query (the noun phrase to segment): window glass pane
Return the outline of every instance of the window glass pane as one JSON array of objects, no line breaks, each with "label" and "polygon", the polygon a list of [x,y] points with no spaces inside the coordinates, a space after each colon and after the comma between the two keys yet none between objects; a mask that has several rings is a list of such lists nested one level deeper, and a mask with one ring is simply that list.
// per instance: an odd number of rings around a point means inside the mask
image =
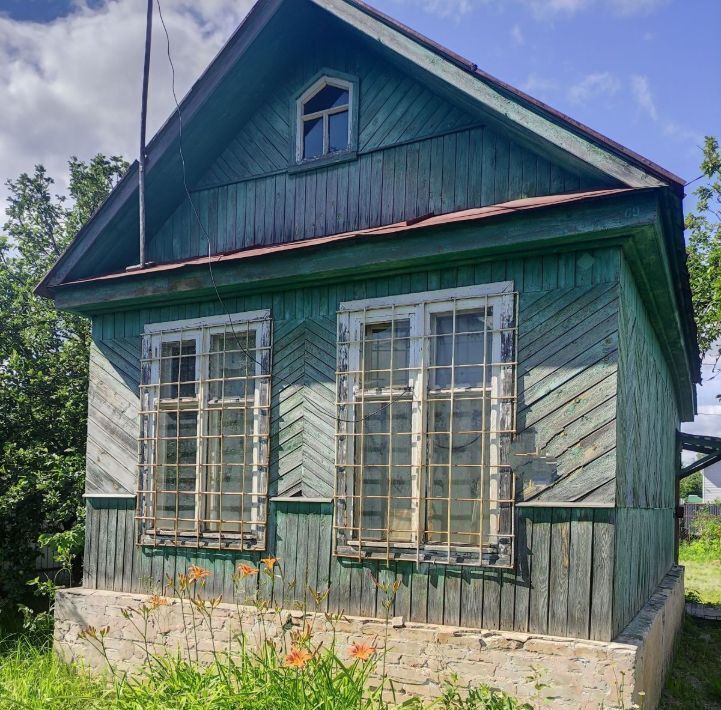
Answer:
[{"label": "window glass pane", "polygon": [[196,340],[189,340],[165,342],[161,345],[160,380],[161,384],[160,393],[161,399],[176,399],[180,397],[194,397],[196,393]]},{"label": "window glass pane", "polygon": [[389,406],[389,399],[372,399],[365,402],[364,408],[356,406],[356,417],[360,422],[362,408],[366,418],[360,424],[362,437],[358,437],[355,455],[357,494],[362,497],[362,512],[359,523],[362,538],[379,541],[410,542],[413,538],[413,496],[411,474],[411,430],[412,403],[395,401]]},{"label": "window glass pane", "polygon": [[394,387],[407,387],[409,380],[410,335],[410,321],[406,319],[380,323],[366,324],[365,329],[365,343],[363,357],[363,389],[379,389],[391,387],[391,382]]},{"label": "window glass pane", "polygon": [[303,109],[303,114],[307,115],[349,104],[349,93],[347,89],[330,85],[326,85],[313,96],[305,102]]},{"label": "window glass pane", "polygon": [[[432,364],[435,368],[431,379],[433,388],[448,388],[452,386],[459,388],[489,386],[491,376],[490,367],[485,367],[485,386],[484,382],[484,362],[490,363],[492,328],[489,315],[484,339],[484,326],[487,320],[482,310],[467,312],[458,312],[455,316],[455,335],[453,326],[454,318],[452,313],[434,315],[431,322],[432,328]],[[451,365],[455,363],[455,378],[453,375]]]},{"label": "window glass pane", "polygon": [[347,150],[349,146],[349,113],[346,111],[329,115],[328,119],[329,123],[329,139],[328,144],[330,153]]},{"label": "window glass pane", "polygon": [[491,476],[490,464],[490,397],[460,393],[431,395],[428,400],[427,451],[428,469],[426,489],[426,513],[427,541],[435,544],[480,545],[482,506],[488,518],[488,501]]},{"label": "window glass pane", "polygon": [[303,159],[309,159],[323,156],[323,117],[303,122]]},{"label": "window glass pane", "polygon": [[[211,352],[209,356],[209,366],[208,401],[213,404],[222,401],[241,401],[253,396],[255,381],[253,377],[255,373],[257,356],[255,331],[211,335]],[[222,350],[223,344],[226,349]]]}]

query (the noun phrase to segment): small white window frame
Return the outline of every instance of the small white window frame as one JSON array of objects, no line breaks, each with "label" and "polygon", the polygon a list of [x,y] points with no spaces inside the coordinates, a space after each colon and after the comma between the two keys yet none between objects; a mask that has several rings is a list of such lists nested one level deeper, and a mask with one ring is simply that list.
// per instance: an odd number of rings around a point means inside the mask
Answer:
[{"label": "small white window frame", "polygon": [[[296,101],[296,163],[308,163],[326,159],[352,151],[355,98],[355,87],[354,82],[329,75],[323,75],[308,88]],[[332,86],[347,90],[349,94],[348,103],[342,106],[319,111],[304,117],[303,110],[304,105],[326,86]],[[323,151],[321,155],[305,158],[303,154],[304,144],[304,125],[306,121],[318,119],[323,118]],[[348,132],[346,148],[329,153],[329,116],[337,113],[348,112]]]},{"label": "small white window frame", "polygon": [[[427,407],[423,406],[431,356],[428,335],[431,331],[431,320],[434,314],[446,312],[460,303],[459,309],[470,310],[492,304],[493,331],[500,331],[508,321],[516,322],[516,298],[513,281],[496,283],[342,302],[338,311],[339,369],[343,361],[347,362],[347,392],[355,394],[357,390],[356,377],[352,373],[361,371],[361,346],[347,346],[342,354],[340,343],[344,340],[361,343],[363,330],[368,324],[408,318],[410,324],[411,346],[409,357],[409,374],[417,367],[417,376],[408,385],[414,404],[412,411],[411,469],[413,538],[407,542],[347,540],[348,549],[338,551],[336,533],[332,541],[337,555],[365,557],[364,548],[382,550],[396,558],[414,550],[416,562],[423,555],[453,551],[454,545],[428,543],[420,539],[425,529],[425,497],[422,491],[426,452],[426,427]],[[347,406],[339,422],[337,434],[344,438],[344,460],[336,460],[337,466],[344,467],[347,462],[354,460],[354,436],[343,436],[345,432],[354,431],[355,407]],[[489,385],[478,389],[491,390],[491,401],[489,431],[498,431],[501,414],[497,396],[502,387],[495,374]],[[489,463],[492,471],[499,463],[499,443],[491,438],[489,445]],[[491,362],[502,362],[500,337],[492,337]],[[489,512],[489,536],[497,534],[499,529],[498,514]],[[338,498],[349,498],[340,494],[336,478],[334,517],[338,515]],[[489,498],[497,497],[497,491],[490,480]],[[389,391],[380,393],[399,397],[400,393]],[[343,528],[335,519],[334,528]],[[351,503],[354,494],[351,481]]]},{"label": "small white window frame", "polygon": [[[272,323],[270,309],[148,324],[144,326],[144,359],[150,361],[147,376],[141,409],[145,412],[178,411],[188,410],[197,411],[197,438],[195,472],[195,530],[179,530],[176,523],[176,530],[160,529],[155,525],[141,532],[140,543],[145,544],[194,544],[210,547],[215,540],[225,541],[224,547],[245,549],[242,533],[205,530],[207,498],[211,494],[202,481],[207,452],[208,430],[208,413],[214,409],[206,399],[205,387],[209,379],[209,364],[210,342],[213,335],[226,332],[227,327],[242,329],[240,333],[256,332],[256,343],[267,343],[267,347],[256,345],[256,349],[267,349],[267,370],[270,372],[272,352]],[[265,438],[269,438],[270,420],[270,375],[268,375],[267,391],[263,395],[260,387],[254,388],[252,407],[253,415],[253,459],[251,465],[251,489],[248,493],[255,497],[265,496],[265,503],[252,506],[249,533],[258,537],[263,526],[263,545],[251,549],[263,549],[267,543],[268,479],[269,475],[267,458],[269,441],[264,442],[266,451],[262,452],[261,409],[268,409]],[[195,370],[196,392],[194,397],[160,399],[160,354],[163,343],[191,340],[196,341]],[[254,362],[254,377],[262,377],[262,361],[255,355]],[[157,432],[151,429],[148,433],[156,442],[152,448],[154,458],[158,455]],[[144,502],[139,491],[138,498],[139,511],[143,510]],[[265,491],[262,485],[261,467],[265,469]],[[265,516],[260,516],[259,506],[265,511]],[[155,388],[158,392],[157,401],[153,393]]]}]

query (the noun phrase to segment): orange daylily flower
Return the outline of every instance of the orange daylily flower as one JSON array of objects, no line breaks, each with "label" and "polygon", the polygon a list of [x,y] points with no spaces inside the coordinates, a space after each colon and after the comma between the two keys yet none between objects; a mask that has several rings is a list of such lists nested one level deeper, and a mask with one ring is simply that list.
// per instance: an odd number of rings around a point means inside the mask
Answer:
[{"label": "orange daylily flower", "polygon": [[190,565],[187,571],[188,580],[192,582],[198,581],[202,581],[209,577],[212,573],[208,570],[199,566],[195,565]]},{"label": "orange daylily flower", "polygon": [[375,653],[375,648],[363,643],[353,643],[350,648],[350,655],[354,658],[363,661],[369,660]]},{"label": "orange daylily flower", "polygon": [[260,560],[266,567],[268,571],[272,572],[274,567],[278,562],[277,558],[270,556]]},{"label": "orange daylily flower", "polygon": [[159,607],[168,605],[168,601],[167,599],[156,594],[152,594],[149,601],[151,609],[155,609]]},{"label": "orange daylily flower", "polygon": [[244,577],[251,576],[259,573],[259,569],[248,564],[244,563],[240,563],[237,567],[238,572]]},{"label": "orange daylily flower", "polygon": [[303,668],[308,661],[312,658],[312,654],[304,649],[293,647],[285,659],[285,665],[298,668]]}]

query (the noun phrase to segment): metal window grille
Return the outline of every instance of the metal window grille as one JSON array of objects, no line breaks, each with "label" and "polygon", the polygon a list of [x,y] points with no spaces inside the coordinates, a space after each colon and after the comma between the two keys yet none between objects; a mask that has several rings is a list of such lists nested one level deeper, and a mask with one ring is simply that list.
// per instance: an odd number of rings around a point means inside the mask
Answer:
[{"label": "metal window grille", "polygon": [[262,312],[147,326],[143,342],[141,365],[141,431],[139,439],[138,519],[140,544],[185,545],[244,550],[264,549],[266,536],[271,355],[271,332],[269,312]]},{"label": "metal window grille", "polygon": [[396,298],[391,306],[378,299],[362,304],[341,304],[338,319],[336,494],[334,517],[335,554],[360,558],[405,559],[426,562],[511,568],[514,558],[514,519],[515,481],[509,465],[510,439],[515,431],[517,300],[515,292],[470,294],[474,289],[462,289],[463,297],[456,297],[452,290],[420,295],[424,299],[411,303]]}]

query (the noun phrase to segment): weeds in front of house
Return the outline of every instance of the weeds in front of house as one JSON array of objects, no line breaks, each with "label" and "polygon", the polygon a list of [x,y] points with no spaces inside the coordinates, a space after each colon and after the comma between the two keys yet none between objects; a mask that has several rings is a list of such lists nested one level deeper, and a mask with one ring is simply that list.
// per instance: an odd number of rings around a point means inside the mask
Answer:
[{"label": "weeds in front of house", "polygon": [[[41,648],[20,640],[0,654],[0,708],[64,708],[115,708],[119,710],[217,709],[278,710],[337,710],[387,710],[391,708],[449,710],[518,710],[531,707],[486,686],[461,688],[451,677],[441,697],[429,703],[416,698],[399,698],[386,672],[388,629],[399,582],[372,580],[382,597],[386,630],[378,637],[339,643],[337,629],[344,615],[321,612],[328,591],[307,590],[312,610],[303,601],[296,619],[257,594],[248,600],[240,596],[247,580],[263,574],[262,587],[272,595],[277,584],[288,589],[279,560],[268,557],[257,568],[245,562],[239,564],[233,577],[238,626],[219,638],[214,618],[222,597],[204,598],[210,572],[196,565],[166,582],[166,588],[176,599],[153,593],[144,603],[124,609],[122,615],[133,630],[133,641],[144,661],[141,668],[132,674],[122,673],[114,659],[110,626],[85,628],[80,634],[105,660],[107,669],[105,681],[86,672],[81,666],[63,663],[52,652],[48,642]],[[163,619],[171,604],[179,605],[184,636],[178,648],[171,653],[154,642],[164,636]],[[255,605],[253,629],[244,629],[242,603]]]}]

